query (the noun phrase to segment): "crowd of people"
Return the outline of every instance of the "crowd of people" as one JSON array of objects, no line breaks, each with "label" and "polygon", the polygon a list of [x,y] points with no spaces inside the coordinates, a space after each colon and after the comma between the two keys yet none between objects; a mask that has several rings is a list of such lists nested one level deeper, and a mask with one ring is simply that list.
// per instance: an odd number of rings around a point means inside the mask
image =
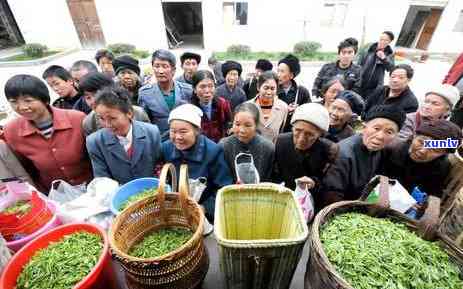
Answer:
[{"label": "crowd of people", "polygon": [[[207,61],[211,70],[198,70],[202,56],[188,51],[180,57],[181,75],[175,79],[177,60],[172,52],[160,48],[152,54],[153,77],[143,78],[138,61],[129,55],[116,57],[108,50],[99,50],[95,57],[98,67],[88,60],[77,61],[69,70],[55,64],[45,70],[41,79],[27,74],[15,75],[8,80],[4,88],[6,98],[18,116],[3,127],[0,145],[0,178],[18,177],[29,181],[46,194],[54,180],[64,180],[72,185],[87,183],[96,177],[108,177],[122,184],[138,178],[156,176],[162,163],[173,163],[177,169],[184,163],[188,164],[190,178],[206,177],[208,185],[200,200],[208,219],[213,221],[216,191],[221,187],[241,181],[236,169],[236,157],[243,153],[250,154],[261,182],[281,183],[294,190],[297,182],[309,189],[313,195],[316,211],[336,201],[359,199],[370,179],[379,174],[395,178],[409,191],[418,186],[428,194],[440,196],[450,167],[447,157],[456,148],[427,148],[425,144],[430,140],[462,139],[461,121],[449,121],[461,118],[461,95],[463,88],[463,56],[440,85],[429,87],[421,107],[409,85],[414,73],[413,68],[406,64],[395,65],[392,45],[394,34],[386,30],[362,55],[358,55],[358,41],[348,37],[338,45],[338,60],[323,65],[315,79],[311,92],[295,80],[301,71],[300,59],[290,54],[279,60],[276,67],[267,59],[257,60],[254,73],[247,79],[242,79],[243,68],[239,62],[231,60],[221,63],[212,57]],[[47,85],[60,97],[51,104]],[[388,84],[384,83],[385,73],[389,73]]]}]

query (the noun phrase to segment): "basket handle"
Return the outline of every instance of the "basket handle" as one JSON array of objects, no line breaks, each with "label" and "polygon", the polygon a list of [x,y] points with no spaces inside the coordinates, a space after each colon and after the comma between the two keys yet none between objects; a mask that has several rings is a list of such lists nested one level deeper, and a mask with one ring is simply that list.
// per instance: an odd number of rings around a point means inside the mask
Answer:
[{"label": "basket handle", "polygon": [[433,240],[435,237],[439,226],[439,222],[440,206],[441,202],[440,198],[430,195],[428,198],[428,205],[426,210],[421,218],[418,222],[418,229],[421,236],[426,240]]},{"label": "basket handle", "polygon": [[176,192],[177,190],[177,177],[175,168],[173,164],[171,163],[166,163],[163,167],[160,174],[159,186],[158,187],[158,192],[156,195],[157,202],[159,205],[161,216],[164,221],[166,221],[165,208],[164,204],[165,200],[165,191],[168,174],[170,171],[171,179],[171,184],[172,192]]},{"label": "basket handle", "polygon": [[179,195],[180,203],[183,213],[189,224],[191,224],[191,219],[190,215],[188,211],[187,200],[190,193],[189,181],[188,166],[187,164],[182,164],[180,168],[179,185]]}]

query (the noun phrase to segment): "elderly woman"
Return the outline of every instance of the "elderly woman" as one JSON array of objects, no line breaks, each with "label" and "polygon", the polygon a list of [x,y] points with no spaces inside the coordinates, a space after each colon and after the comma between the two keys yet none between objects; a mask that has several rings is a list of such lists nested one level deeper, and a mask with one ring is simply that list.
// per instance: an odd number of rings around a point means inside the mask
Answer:
[{"label": "elderly woman", "polygon": [[257,105],[260,117],[258,127],[258,129],[265,138],[273,142],[275,142],[280,132],[283,132],[288,114],[288,105],[283,101],[279,99],[277,95],[278,83],[278,75],[271,71],[266,71],[260,75],[257,82],[258,94],[255,98],[249,101]]},{"label": "elderly woman", "polygon": [[229,101],[232,109],[233,109],[238,105],[246,101],[247,100],[246,95],[242,88],[240,87],[239,83],[242,71],[243,70],[241,64],[235,61],[227,61],[222,64],[221,68],[223,76],[226,82],[218,86],[214,95],[222,97]]},{"label": "elderly woman", "polygon": [[445,186],[445,180],[450,171],[450,163],[447,157],[449,153],[455,152],[455,148],[430,148],[425,146],[426,141],[451,139],[460,144],[462,137],[461,129],[450,121],[439,119],[439,120],[424,122],[416,129],[416,136],[408,140],[395,143],[393,146],[387,147],[386,152],[385,170],[384,174],[399,181],[410,193],[415,186],[419,186],[420,189],[428,194],[440,197]]},{"label": "elderly woman", "polygon": [[[105,87],[112,86],[115,84],[110,77],[102,73],[96,72],[92,72],[83,77],[80,83],[80,88],[84,95],[85,100],[88,105],[92,108],[92,112],[89,113],[85,118],[82,124],[86,137],[104,126],[99,120],[95,111],[95,96],[97,92]],[[133,111],[133,119],[144,122],[150,122],[150,120],[146,113],[141,107],[133,105],[132,107]]]},{"label": "elderly woman", "polygon": [[113,63],[118,83],[123,87],[128,90],[131,98],[131,103],[138,103],[138,92],[141,87],[140,71],[139,62],[138,60],[128,55],[124,55],[115,59]]},{"label": "elderly woman", "polygon": [[162,153],[165,162],[173,163],[179,174],[180,164],[188,164],[188,169],[189,177],[195,179],[202,177],[207,178],[207,187],[198,203],[204,207],[206,216],[211,223],[214,219],[215,199],[217,190],[222,187],[230,184],[233,182],[228,165],[225,160],[222,147],[210,140],[200,132],[202,112],[199,108],[191,104],[185,104],[178,107],[171,112],[168,119],[169,125],[169,140],[162,143]]},{"label": "elderly woman", "polygon": [[422,122],[442,119],[446,119],[450,114],[454,106],[460,97],[458,89],[452,85],[446,84],[441,84],[428,91],[425,95],[424,102],[417,112],[408,113],[403,127],[400,131],[398,137],[402,140],[410,139],[414,135],[417,128]]},{"label": "elderly woman", "polygon": [[97,131],[87,137],[87,149],[91,159],[93,168],[94,177],[108,177],[117,181],[121,184],[126,183],[134,179],[144,177],[149,177],[154,175],[155,168],[161,155],[160,140],[160,134],[157,126],[151,124],[133,120],[134,113],[127,90],[117,87],[107,87],[97,93],[95,103],[95,111],[104,128]]},{"label": "elderly woman", "polygon": [[231,169],[233,173],[234,181],[237,182],[237,177],[235,169],[235,159],[238,154],[243,153],[251,154],[253,156],[254,164],[260,177],[260,181],[270,181],[271,179],[275,148],[273,143],[257,133],[257,128],[259,121],[259,112],[256,106],[252,103],[243,103],[235,108],[232,131],[233,135],[221,140],[220,145],[224,148],[225,159],[228,165]]},{"label": "elderly woman", "polygon": [[203,113],[201,124],[201,128],[204,135],[217,143],[221,139],[226,136],[231,120],[231,110],[229,102],[223,98],[218,96],[214,96],[214,92],[215,88],[214,79],[212,72],[205,70],[200,70],[195,73],[192,78],[193,90],[192,103],[201,109]]},{"label": "elderly woman", "polygon": [[283,181],[288,188],[295,189],[297,178],[302,180],[314,194],[316,206],[319,207],[320,202],[317,194],[322,179],[328,164],[333,162],[337,154],[337,145],[321,137],[328,130],[329,124],[329,118],[328,111],[321,104],[311,103],[300,105],[296,110],[291,119],[292,128],[292,132],[282,134],[278,137],[275,148],[274,181],[279,183]]},{"label": "elderly woman", "polygon": [[364,106],[364,102],[360,95],[352,91],[346,90],[338,93],[328,109],[330,120],[330,125],[328,131],[328,133],[324,136],[328,139],[336,143],[342,140],[351,136],[355,133],[353,129],[349,123],[351,121],[354,114],[359,115],[362,113]]},{"label": "elderly woman", "polygon": [[345,90],[344,85],[344,83],[342,79],[336,77],[331,79],[322,85],[321,92],[322,99],[318,102],[321,104],[327,109],[329,109],[330,105],[334,102],[335,99],[337,94],[341,91]]},{"label": "elderly woman", "polygon": [[19,117],[7,123],[4,129],[4,138],[9,147],[14,151],[30,174],[38,188],[45,193],[49,191],[53,180],[61,179],[73,185],[77,185],[91,181],[92,177],[90,163],[85,150],[85,140],[81,124],[86,114],[79,111],[58,109],[50,106],[50,98],[48,89],[44,82],[32,75],[15,75],[7,81],[4,89],[6,98]]}]

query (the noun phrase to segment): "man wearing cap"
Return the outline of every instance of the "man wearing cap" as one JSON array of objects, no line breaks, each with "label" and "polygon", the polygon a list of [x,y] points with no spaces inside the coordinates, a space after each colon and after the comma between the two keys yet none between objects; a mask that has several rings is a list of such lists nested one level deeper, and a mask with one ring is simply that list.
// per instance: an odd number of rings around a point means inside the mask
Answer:
[{"label": "man wearing cap", "polygon": [[176,64],[176,59],[173,53],[163,49],[159,49],[154,52],[152,56],[152,64],[157,83],[153,84],[148,84],[142,87],[139,91],[139,98],[138,102],[140,106],[144,108],[150,118],[152,123],[157,124],[162,135],[168,131],[168,124],[167,120],[170,112],[176,107],[182,104],[191,102],[192,88],[189,84],[176,81],[173,78],[175,74]]},{"label": "man wearing cap", "polygon": [[165,162],[173,163],[176,168],[178,176],[181,164],[188,164],[188,169],[189,177],[193,179],[197,179],[204,176],[207,180],[207,186],[202,195],[198,203],[205,208],[205,214],[209,221],[213,221],[214,217],[215,199],[217,190],[224,186],[232,184],[233,180],[228,166],[225,160],[223,148],[200,133],[202,113],[201,109],[191,104],[184,104],[174,109],[170,114],[168,119],[169,125],[169,139],[161,144],[163,157]]},{"label": "man wearing cap", "polygon": [[[278,183],[284,182],[286,187],[294,190],[296,186],[296,179],[300,179],[307,184],[309,190],[313,192],[318,191],[320,183],[323,177],[327,165],[335,160],[337,152],[337,145],[321,137],[328,130],[329,124],[329,115],[327,110],[322,105],[315,103],[308,103],[297,107],[291,119],[292,132],[281,134],[276,141],[273,180]],[[320,205],[318,196],[314,195],[315,203]]]},{"label": "man wearing cap", "polygon": [[139,61],[136,59],[128,55],[124,55],[117,58],[113,61],[113,65],[115,69],[115,73],[117,78],[117,82],[123,87],[128,90],[131,97],[132,103],[138,103],[138,92],[141,86]]},{"label": "man wearing cap", "polygon": [[365,118],[366,123],[361,133],[352,136],[339,142],[339,156],[334,163],[328,169],[322,183],[322,194],[323,202],[325,206],[338,201],[347,200],[354,200],[360,197],[364,188],[371,178],[378,174],[384,162],[384,151],[385,146],[392,142],[405,121],[405,113],[390,106],[382,105],[371,109]]},{"label": "man wearing cap", "polygon": [[246,101],[246,95],[242,88],[239,85],[239,80],[242,72],[242,68],[241,64],[235,61],[227,61],[222,64],[222,74],[225,79],[225,83],[217,87],[215,91],[215,96],[222,97],[230,102],[231,107],[233,111],[236,106]]},{"label": "man wearing cap", "polygon": [[385,151],[385,168],[384,175],[398,180],[404,188],[411,192],[415,186],[429,195],[440,197],[445,186],[445,181],[450,171],[450,163],[448,159],[448,153],[455,153],[455,148],[429,148],[425,147],[425,142],[435,140],[445,140],[450,139],[460,144],[462,137],[462,133],[460,128],[452,122],[442,119],[436,119],[438,120],[422,122],[416,130],[416,135],[411,139],[399,142],[387,147]]},{"label": "man wearing cap", "polygon": [[364,107],[364,102],[360,95],[350,90],[345,90],[347,91],[342,91],[337,94],[335,99],[328,109],[330,120],[330,125],[327,133],[324,137],[336,143],[342,140],[351,136],[355,133],[353,129],[349,123],[352,119],[353,114],[361,115]]},{"label": "man wearing cap", "polygon": [[181,76],[177,77],[176,80],[177,81],[185,83],[192,85],[192,77],[194,73],[198,70],[198,67],[201,61],[201,56],[198,54],[190,52],[184,52],[180,57],[181,62],[181,66],[184,72]]},{"label": "man wearing cap", "polygon": [[407,114],[405,123],[399,133],[398,138],[404,140],[411,138],[415,133],[416,128],[423,122],[441,119],[447,119],[449,116],[451,111],[459,98],[459,92],[457,88],[448,84],[441,84],[426,92],[424,102],[417,112]]},{"label": "man wearing cap", "polygon": [[273,69],[273,65],[269,60],[265,59],[259,59],[256,64],[255,69],[255,73],[244,82],[243,89],[246,95],[248,100],[255,98],[257,93],[257,80],[260,75],[264,72]]},{"label": "man wearing cap", "polygon": [[418,106],[418,102],[416,97],[410,88],[409,84],[413,77],[414,71],[410,65],[406,64],[400,64],[393,67],[390,72],[389,85],[381,86],[369,96],[366,97],[366,101],[364,115],[366,115],[374,106],[381,105],[391,105],[397,110],[401,110],[407,113],[417,112]]}]

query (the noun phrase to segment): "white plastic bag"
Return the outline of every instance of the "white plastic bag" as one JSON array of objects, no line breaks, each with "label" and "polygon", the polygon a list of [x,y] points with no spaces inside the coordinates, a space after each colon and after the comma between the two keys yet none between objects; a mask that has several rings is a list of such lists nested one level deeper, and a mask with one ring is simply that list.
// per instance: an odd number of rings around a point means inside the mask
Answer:
[{"label": "white plastic bag", "polygon": [[311,221],[314,216],[314,201],[312,196],[310,192],[307,187],[306,183],[302,182],[300,178],[295,180],[296,184],[296,187],[294,193],[295,196],[302,210],[304,217],[307,222]]},{"label": "white plastic bag", "polygon": [[63,180],[54,180],[51,185],[51,188],[49,193],[48,198],[60,204],[64,204],[77,198],[86,192],[85,184],[74,186],[70,185],[70,184]]},{"label": "white plastic bag", "polygon": [[[196,202],[199,202],[200,198],[201,198],[202,194],[207,187],[207,178],[203,177],[201,177],[197,179],[189,179],[190,195]],[[207,235],[213,231],[213,225],[211,225],[207,219],[208,218],[204,218],[204,230],[202,234]]]},{"label": "white plastic bag", "polygon": [[112,220],[112,215],[108,212],[110,209],[110,204],[112,197],[120,185],[114,180],[107,178],[94,178],[87,187],[87,192],[72,200],[64,203],[60,203],[58,210],[58,214],[61,220],[64,224],[74,222],[88,222],[95,223],[108,230]]},{"label": "white plastic bag", "polygon": [[[238,184],[258,184],[260,181],[260,177],[258,172],[254,164],[253,155],[246,153],[238,153],[235,158],[235,171],[237,178]],[[242,160],[248,158],[244,161]]]},{"label": "white plastic bag", "polygon": [[[395,179],[388,179],[388,184],[389,204],[390,208],[399,212],[404,213],[408,210],[414,205],[416,204],[416,201],[409,193],[400,183],[400,182]],[[379,201],[380,195],[380,184],[377,180],[381,177],[376,175],[370,182],[378,182],[378,183],[374,188],[369,194],[366,200],[369,203],[375,203]]]}]

